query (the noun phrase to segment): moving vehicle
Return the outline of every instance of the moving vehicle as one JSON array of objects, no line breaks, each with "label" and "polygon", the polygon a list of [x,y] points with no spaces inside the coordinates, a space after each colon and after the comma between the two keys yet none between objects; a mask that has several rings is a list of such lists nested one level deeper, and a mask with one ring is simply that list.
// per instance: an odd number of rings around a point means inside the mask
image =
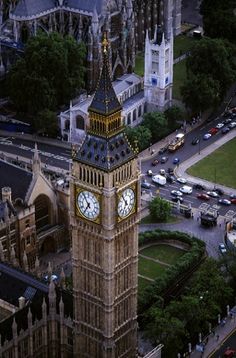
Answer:
[{"label": "moving vehicle", "polygon": [[183,195],[180,191],[176,190],[172,190],[171,193],[171,195],[177,197],[181,197]]},{"label": "moving vehicle", "polygon": [[208,131],[211,135],[215,135],[218,131],[218,129],[214,127],[212,128]]},{"label": "moving vehicle", "polygon": [[231,201],[225,198],[221,199],[219,199],[218,202],[220,204],[228,206],[231,205]]},{"label": "moving vehicle", "polygon": [[180,161],[180,159],[176,157],[173,159],[173,164],[178,164]]},{"label": "moving vehicle", "polygon": [[146,189],[150,189],[151,188],[151,184],[149,183],[145,180],[144,179],[141,183],[141,187]]},{"label": "moving vehicle", "polygon": [[178,182],[182,184],[186,184],[187,182],[187,180],[186,179],[182,177],[178,177],[177,180]]},{"label": "moving vehicle", "polygon": [[205,190],[205,187],[201,184],[197,184],[199,183],[195,184],[194,183],[194,187],[193,185],[194,189],[199,190]]},{"label": "moving vehicle", "polygon": [[165,176],[166,174],[165,169],[160,169],[159,172],[161,175]]},{"label": "moving vehicle", "polygon": [[236,198],[232,198],[230,199],[231,203],[232,204],[236,204]]},{"label": "moving vehicle", "polygon": [[194,137],[192,141],[192,145],[196,145],[197,144],[200,142],[200,138],[198,137]]},{"label": "moving vehicle", "polygon": [[209,200],[210,198],[210,196],[204,193],[199,193],[198,195],[197,193],[197,198],[200,199],[205,200]]},{"label": "moving vehicle", "polygon": [[165,177],[159,174],[158,175],[154,175],[152,178],[152,181],[156,184],[163,186],[167,183],[165,182],[167,182]]},{"label": "moving vehicle", "polygon": [[179,189],[182,193],[187,194],[191,194],[193,189],[192,188],[192,187],[185,185]]},{"label": "moving vehicle", "polygon": [[167,171],[170,175],[174,175],[174,169],[172,168],[168,168]]},{"label": "moving vehicle", "polygon": [[152,166],[156,166],[159,162],[159,160],[158,159],[154,159],[152,163]]},{"label": "moving vehicle", "polygon": [[230,128],[228,127],[224,127],[221,132],[223,134],[227,134],[230,130]]},{"label": "moving vehicle", "polygon": [[171,175],[167,174],[169,175],[166,175],[166,179],[168,183],[174,183],[175,181],[175,177]]},{"label": "moving vehicle", "polygon": [[227,126],[231,129],[234,129],[232,128],[236,127],[236,122],[232,122]]},{"label": "moving vehicle", "polygon": [[232,349],[233,348],[228,347],[224,353],[223,357],[226,358],[231,358],[236,357],[236,350]]},{"label": "moving vehicle", "polygon": [[207,134],[204,134],[203,139],[205,140],[209,140],[207,139],[211,138],[212,135],[209,133],[205,133]]},{"label": "moving vehicle", "polygon": [[167,145],[166,147],[162,147],[159,151],[158,153],[161,155],[162,154],[163,154],[167,151],[168,147]]},{"label": "moving vehicle", "polygon": [[213,191],[208,191],[207,194],[208,195],[214,198],[218,198],[219,196],[219,194],[217,192]]},{"label": "moving vehicle", "polygon": [[153,174],[152,170],[148,169],[150,170],[147,170],[147,174],[148,176],[152,176]]},{"label": "moving vehicle", "polygon": [[162,164],[166,163],[168,161],[168,157],[167,156],[163,156],[160,161]]},{"label": "moving vehicle", "polygon": [[178,200],[181,204],[182,203],[184,199],[182,198],[184,197],[178,196],[174,196],[170,199],[174,202],[178,202]]},{"label": "moving vehicle", "polygon": [[222,254],[226,253],[227,251],[225,245],[222,243],[219,244],[219,249]]},{"label": "moving vehicle", "polygon": [[221,129],[224,125],[224,123],[218,123],[216,126],[217,129]]},{"label": "moving vehicle", "polygon": [[185,135],[182,133],[180,133],[176,135],[174,139],[168,146],[168,151],[173,152],[179,148],[184,145],[185,139]]},{"label": "moving vehicle", "polygon": [[219,195],[223,195],[224,193],[224,191],[220,188],[214,188],[214,192],[218,193]]}]

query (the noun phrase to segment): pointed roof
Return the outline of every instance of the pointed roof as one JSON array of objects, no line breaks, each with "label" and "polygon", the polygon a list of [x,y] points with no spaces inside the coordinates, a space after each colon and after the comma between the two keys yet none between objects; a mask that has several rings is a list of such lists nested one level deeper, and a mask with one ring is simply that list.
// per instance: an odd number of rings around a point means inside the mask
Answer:
[{"label": "pointed roof", "polygon": [[93,98],[92,102],[88,110],[89,112],[93,112],[97,113],[101,115],[108,116],[118,111],[121,111],[122,109],[113,87],[112,84],[109,68],[108,47],[108,43],[106,33],[104,33],[104,38],[102,43],[103,51],[103,65],[96,91]]}]

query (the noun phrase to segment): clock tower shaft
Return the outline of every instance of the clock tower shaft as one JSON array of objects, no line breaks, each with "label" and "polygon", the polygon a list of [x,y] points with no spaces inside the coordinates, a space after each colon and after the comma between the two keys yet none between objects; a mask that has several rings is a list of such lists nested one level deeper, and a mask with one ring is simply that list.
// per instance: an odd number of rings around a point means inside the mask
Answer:
[{"label": "clock tower shaft", "polygon": [[90,125],[85,139],[78,152],[74,153],[72,170],[71,189],[72,262],[73,268],[74,324],[75,335],[74,356],[93,358],[97,357],[106,358],[133,358],[137,356],[137,306],[138,230],[140,199],[140,173],[137,157],[137,153],[130,145],[124,133],[120,106],[111,83],[108,65],[108,49],[106,36],[103,42],[103,66],[97,89],[89,110],[90,118]]}]

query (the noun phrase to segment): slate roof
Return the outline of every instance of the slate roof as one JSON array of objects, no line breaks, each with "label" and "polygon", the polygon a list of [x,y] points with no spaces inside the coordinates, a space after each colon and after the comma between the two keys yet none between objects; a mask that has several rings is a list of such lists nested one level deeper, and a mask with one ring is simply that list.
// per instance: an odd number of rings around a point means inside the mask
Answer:
[{"label": "slate roof", "polygon": [[[11,316],[0,322],[0,335],[3,343],[5,339],[10,340],[12,339],[12,328],[13,318],[14,316],[17,324],[18,333],[22,329],[27,329],[28,323],[27,317],[29,306],[27,303],[28,298],[32,314],[33,322],[36,318],[41,320],[42,314],[42,308],[43,296],[48,303],[48,293],[49,287],[47,285],[28,273],[10,266],[5,263],[0,263],[0,299],[10,303],[18,307],[18,298],[22,296],[26,298],[26,306],[22,309],[11,315]],[[73,317],[73,297],[71,293],[56,288],[57,296],[57,312],[59,312],[59,302],[61,295],[63,300],[65,316]]]},{"label": "slate roof", "polygon": [[107,51],[103,53],[103,65],[102,69],[96,90],[91,104],[88,109],[88,111],[94,112],[104,116],[108,116],[118,111],[122,111],[122,108],[114,90],[111,79],[110,75],[108,57],[108,53]]},{"label": "slate roof", "polygon": [[83,143],[81,147],[76,156],[75,160],[92,166],[105,171],[110,171],[130,160],[136,156],[134,151],[128,142],[124,133],[122,132],[108,139],[103,137],[87,134]]},{"label": "slate roof", "polygon": [[[52,10],[56,8],[60,8],[57,1],[53,0],[20,0],[15,8],[11,13],[16,17],[30,17],[39,15],[41,13]],[[93,13],[94,7],[96,7],[98,15],[101,11],[104,0],[64,0],[64,8],[79,10],[86,12]]]},{"label": "slate roof", "polygon": [[32,179],[32,173],[30,173],[26,171],[19,167],[17,167],[1,160],[0,161],[0,191],[2,187],[10,187],[12,192],[12,197],[13,201],[18,198],[20,198],[24,201],[28,189]]}]

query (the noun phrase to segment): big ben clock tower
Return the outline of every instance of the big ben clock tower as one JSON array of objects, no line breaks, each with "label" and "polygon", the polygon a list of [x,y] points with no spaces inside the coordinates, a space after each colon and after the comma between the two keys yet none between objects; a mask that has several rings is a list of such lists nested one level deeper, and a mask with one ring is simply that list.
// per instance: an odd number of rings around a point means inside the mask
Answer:
[{"label": "big ben clock tower", "polygon": [[96,91],[89,109],[90,123],[86,136],[79,150],[73,153],[73,159],[71,189],[71,209],[74,303],[74,356],[80,358],[113,358],[124,357],[131,358],[136,357],[137,337],[137,275],[138,253],[138,229],[140,198],[140,173],[137,160],[137,152],[130,145],[124,133],[124,127],[121,113],[122,109],[112,86],[109,70],[108,42],[105,34],[102,44],[103,58],[103,65]]}]

